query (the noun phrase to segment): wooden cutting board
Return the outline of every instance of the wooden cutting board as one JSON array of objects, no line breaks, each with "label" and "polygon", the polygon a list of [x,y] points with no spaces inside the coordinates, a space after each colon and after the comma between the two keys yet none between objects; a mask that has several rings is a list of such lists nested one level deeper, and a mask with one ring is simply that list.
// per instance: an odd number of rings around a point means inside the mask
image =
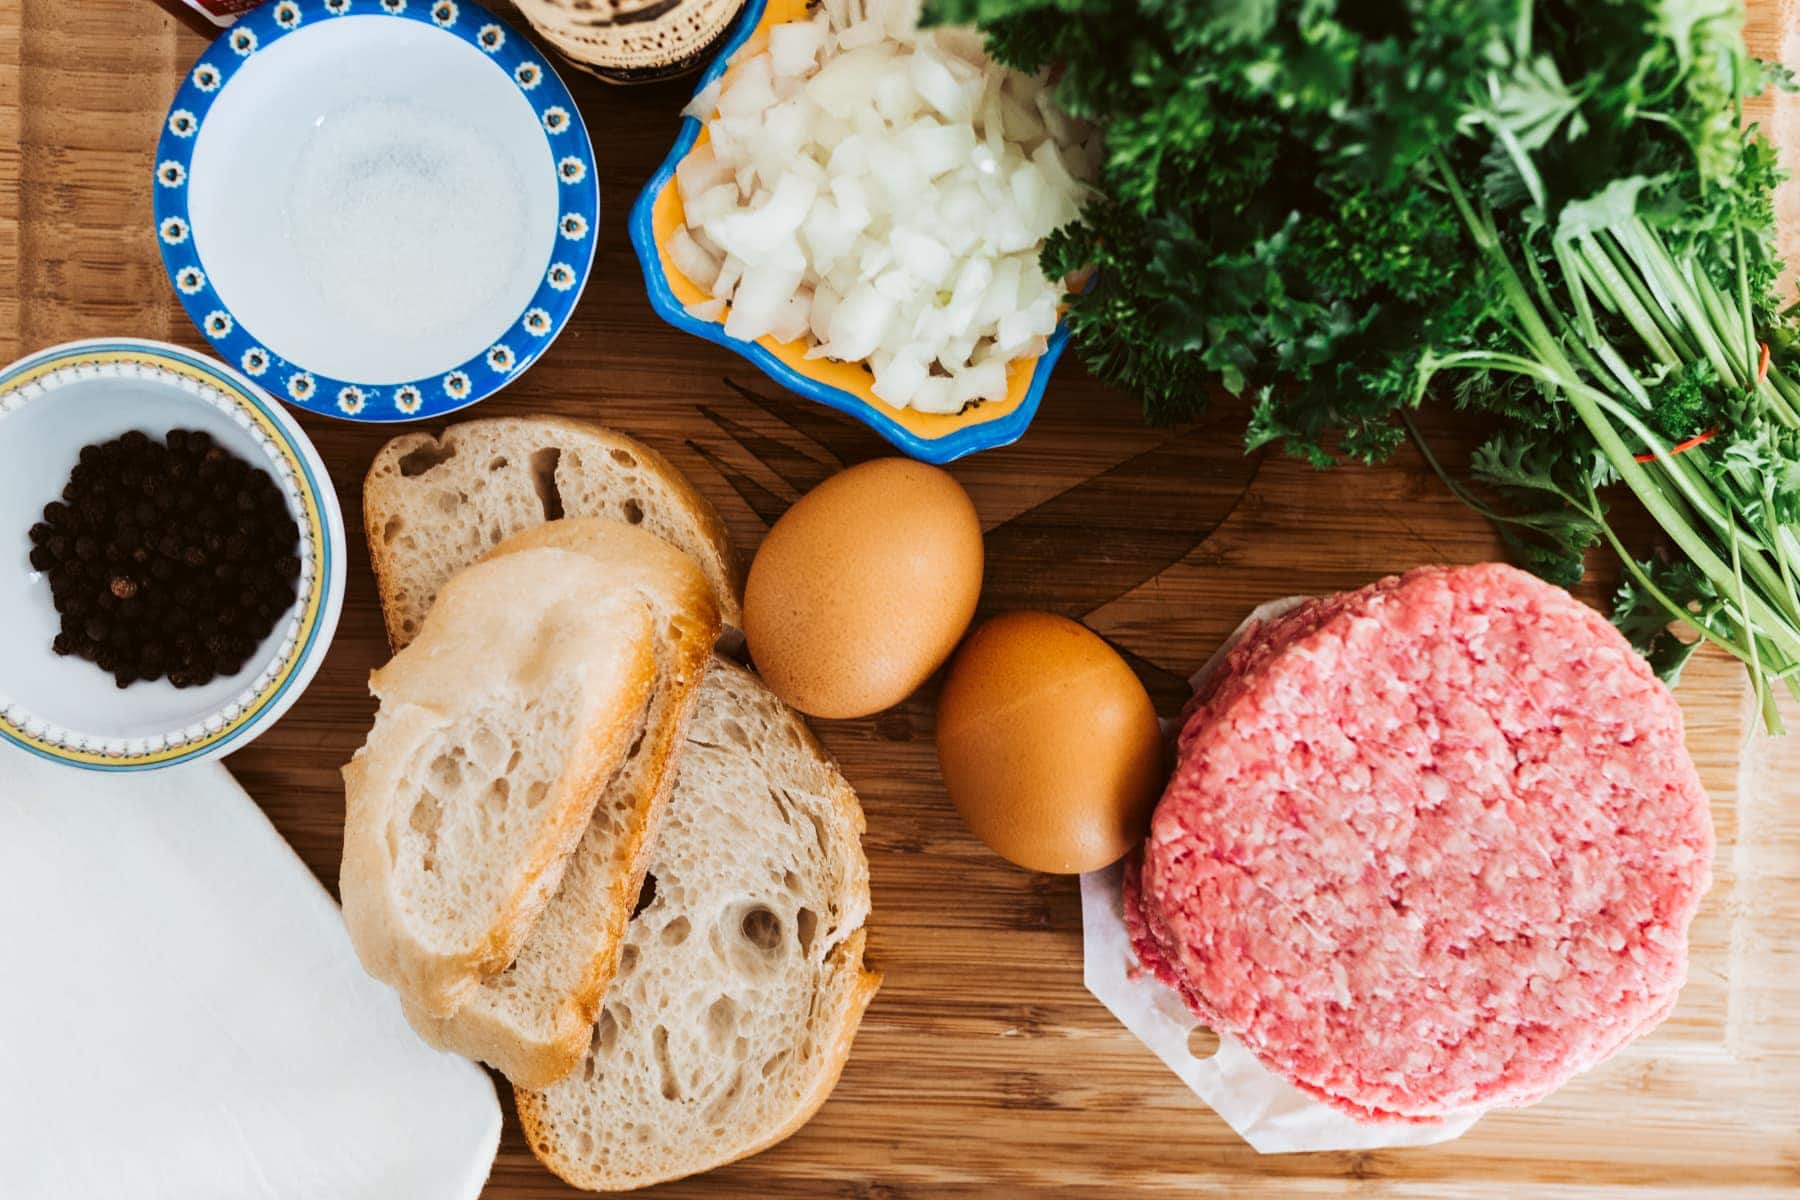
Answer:
[{"label": "wooden cutting board", "polygon": [[[1694,930],[1691,979],[1675,1017],[1614,1060],[1528,1111],[1492,1114],[1460,1141],[1428,1150],[1261,1158],[1239,1142],[1083,991],[1075,881],[1025,873],[996,860],[963,830],[939,786],[932,745],[933,689],[881,717],[817,725],[865,801],[874,895],[869,957],[887,974],[836,1094],[811,1124],[778,1149],[657,1195],[901,1198],[1040,1194],[1425,1197],[1434,1198],[1800,1195],[1800,740],[1755,739],[1744,687],[1729,663],[1702,657],[1679,693],[1718,822],[1716,882]],[[1129,402],[1091,382],[1071,360],[1060,369],[1037,423],[1021,444],[956,465],[990,532],[986,609],[1044,608],[1081,618],[1128,654],[1167,714],[1183,699],[1181,681],[1256,602],[1278,595],[1343,589],[1422,562],[1472,562],[1499,554],[1490,529],[1451,498],[1409,451],[1382,469],[1317,473],[1282,458],[1241,456],[1242,410],[1224,404],[1192,428],[1146,430]],[[151,231],[149,181],[159,118],[203,39],[144,0],[10,0],[0,8],[0,358],[80,336],[137,334],[204,348],[164,281]],[[573,324],[539,365],[480,414],[555,412],[601,419],[655,443],[721,508],[745,556],[786,504],[838,466],[885,452],[863,427],[781,393],[732,355],[663,326],[651,313],[623,229],[628,204],[673,137],[685,84],[617,91],[567,72],[596,140],[604,198],[597,269]],[[335,645],[311,689],[279,725],[228,764],[325,883],[335,888],[343,807],[337,769],[360,742],[372,711],[363,680],[385,654],[365,553],[353,536],[348,599]],[[352,515],[363,469],[386,435],[380,429],[303,416]],[[487,1194],[495,1200],[575,1195],[537,1166],[511,1122]],[[1750,30],[1755,48],[1774,55],[1781,22],[1764,6]]]}]

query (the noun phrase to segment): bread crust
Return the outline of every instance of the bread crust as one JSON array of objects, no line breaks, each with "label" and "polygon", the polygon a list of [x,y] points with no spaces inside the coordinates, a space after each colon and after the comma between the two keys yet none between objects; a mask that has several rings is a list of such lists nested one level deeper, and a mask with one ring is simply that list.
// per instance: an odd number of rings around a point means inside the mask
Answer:
[{"label": "bread crust", "polygon": [[[395,879],[390,836],[393,798],[402,791],[408,757],[432,735],[467,717],[468,708],[424,703],[435,676],[469,661],[470,647],[457,644],[458,623],[475,608],[455,603],[444,606],[432,637],[372,674],[371,685],[382,697],[382,709],[364,747],[343,770],[346,787],[346,826],[339,884],[346,927],[365,969],[396,988],[423,1012],[442,1017],[459,1009],[482,979],[504,968],[517,954],[555,890],[570,855],[581,838],[603,785],[627,754],[638,716],[649,696],[654,672],[647,638],[607,648],[619,654],[614,703],[583,729],[567,752],[527,859],[515,872],[516,882],[481,939],[455,949],[432,948],[410,937]],[[580,560],[551,548],[533,566],[561,570]]]},{"label": "bread crust", "polygon": [[[481,1001],[478,989],[451,1012],[433,1012],[415,999],[403,996],[403,1008],[414,1027],[431,1045],[485,1061],[521,1087],[546,1087],[570,1073],[581,1062],[606,989],[616,971],[627,924],[654,847],[656,825],[673,785],[675,756],[684,738],[721,624],[712,587],[689,557],[639,529],[598,518],[572,518],[527,529],[497,546],[483,561],[548,547],[580,554],[604,568],[615,588],[634,588],[659,596],[657,624],[677,618],[689,628],[668,663],[657,665],[654,687],[671,689],[672,697],[659,724],[645,731],[645,775],[652,783],[638,795],[626,822],[625,871],[612,873],[606,889],[603,924],[592,932],[593,955],[582,967],[580,982],[554,1006],[548,1039],[529,1038],[507,1021],[505,1013]],[[559,892],[543,911],[564,902],[589,907],[586,897],[565,897]],[[609,778],[598,791],[597,803],[604,803],[615,782]],[[498,975],[517,957],[518,948],[487,975]],[[571,853],[587,854],[587,843],[578,840]]]},{"label": "bread crust", "polygon": [[[794,1134],[819,1110],[838,1082],[865,1013],[882,983],[882,974],[865,966],[866,925],[859,925],[829,952],[820,990],[828,998],[814,1027],[822,1047],[814,1074],[780,1122],[716,1158],[696,1158],[679,1169],[660,1173],[609,1174],[565,1151],[542,1094],[527,1088],[515,1088],[515,1104],[529,1145],[548,1169],[573,1186],[595,1191],[632,1190],[709,1171],[764,1151]],[[844,864],[851,907],[866,914],[870,899],[869,878],[860,842],[867,824],[859,799],[802,719],[782,706],[809,754],[830,771],[829,797],[849,828],[843,844],[854,861]],[[763,691],[764,686],[740,666],[722,661],[715,664],[714,671]]]},{"label": "bread crust", "polygon": [[560,449],[586,444],[603,453],[623,452],[653,476],[676,497],[699,534],[692,545],[676,547],[692,554],[711,585],[724,625],[740,628],[743,575],[732,551],[726,526],[714,507],[663,454],[643,442],[593,422],[558,416],[483,418],[451,424],[438,433],[416,431],[393,438],[377,452],[363,481],[363,522],[390,647],[397,652],[411,639],[403,628],[404,607],[397,597],[397,555],[382,533],[387,522],[394,514],[397,489],[406,486],[402,461],[418,451],[456,451],[465,440],[482,433],[529,442],[547,442]]},{"label": "bread crust", "polygon": [[[582,986],[559,1005],[552,1016],[553,1038],[545,1044],[524,1043],[495,1013],[465,1003],[451,1016],[434,1016],[403,997],[403,1011],[416,1031],[433,1046],[479,1060],[502,1072],[517,1088],[545,1088],[569,1075],[582,1060],[607,987],[617,970],[627,925],[654,851],[656,828],[673,786],[672,760],[690,722],[698,687],[689,686],[667,736],[642,752],[657,756],[658,785],[645,797],[638,814],[640,830],[629,871],[609,887],[608,919],[595,938],[600,950],[589,965]],[[689,670],[704,671],[707,656],[701,653]]]},{"label": "bread crust", "polygon": [[690,1169],[666,1174],[608,1177],[564,1156],[554,1130],[544,1114],[542,1097],[534,1091],[515,1088],[515,1105],[526,1141],[544,1166],[569,1185],[589,1191],[618,1192],[629,1191],[705,1173],[764,1152],[795,1134],[817,1113],[834,1090],[844,1068],[864,1016],[884,978],[880,972],[867,969],[863,960],[867,929],[858,928],[837,949],[846,959],[841,969],[848,977],[848,985],[836,990],[830,1022],[834,1028],[830,1048],[810,1086],[797,1103],[790,1117],[780,1126],[715,1161],[694,1164]]}]

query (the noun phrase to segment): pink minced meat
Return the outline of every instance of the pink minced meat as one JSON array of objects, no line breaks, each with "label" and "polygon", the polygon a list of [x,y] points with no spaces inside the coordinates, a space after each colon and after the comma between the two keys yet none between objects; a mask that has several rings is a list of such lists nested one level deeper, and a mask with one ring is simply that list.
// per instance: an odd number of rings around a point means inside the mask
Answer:
[{"label": "pink minced meat", "polygon": [[1462,1109],[1530,1103],[1666,1017],[1685,976],[1687,928],[1709,880],[1713,838],[1707,801],[1683,742],[1680,709],[1646,665],[1600,615],[1563,592],[1505,565],[1423,569],[1345,595],[1308,603],[1248,634],[1185,720],[1178,767],[1157,810],[1141,861],[1128,871],[1127,920],[1144,966],[1180,991],[1197,1014],[1304,1089],[1364,1119],[1431,1120]]}]

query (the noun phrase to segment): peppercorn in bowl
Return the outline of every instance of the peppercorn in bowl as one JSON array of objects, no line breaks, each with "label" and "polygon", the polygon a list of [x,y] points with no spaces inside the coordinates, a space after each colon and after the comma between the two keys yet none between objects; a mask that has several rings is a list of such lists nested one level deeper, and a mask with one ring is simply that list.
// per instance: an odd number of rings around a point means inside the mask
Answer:
[{"label": "peppercorn in bowl", "polygon": [[335,630],[344,588],[342,519],[330,482],[309,440],[273,399],[242,375],[210,359],[167,344],[110,338],[55,346],[0,371],[0,527],[0,738],[54,761],[101,770],[147,769],[223,754],[248,742],[292,704],[310,680]]}]

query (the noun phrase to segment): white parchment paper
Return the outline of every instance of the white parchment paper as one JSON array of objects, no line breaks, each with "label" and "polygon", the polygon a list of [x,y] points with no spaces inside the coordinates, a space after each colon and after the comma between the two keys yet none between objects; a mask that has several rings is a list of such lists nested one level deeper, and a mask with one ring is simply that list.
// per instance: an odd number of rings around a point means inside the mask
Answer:
[{"label": "white parchment paper", "polygon": [[[1123,918],[1123,864],[1080,876],[1084,940],[1084,981],[1088,990],[1246,1142],[1263,1154],[1421,1146],[1453,1140],[1473,1125],[1481,1113],[1473,1112],[1432,1124],[1362,1121],[1322,1103],[1264,1067],[1235,1038],[1219,1033],[1217,1051],[1207,1058],[1196,1057],[1189,1049],[1190,1033],[1201,1025],[1178,994],[1138,967]],[[1259,606],[1189,682],[1198,692],[1252,623],[1277,617],[1307,599],[1290,597]]]},{"label": "white parchment paper", "polygon": [[73,770],[0,743],[0,944],[11,967],[0,997],[0,1198],[13,1200],[475,1200],[490,1173],[503,1123],[494,1085],[476,1064],[426,1046],[408,1026],[395,993],[366,974],[352,949],[337,904],[222,765],[212,761],[141,772],[107,773]]}]

